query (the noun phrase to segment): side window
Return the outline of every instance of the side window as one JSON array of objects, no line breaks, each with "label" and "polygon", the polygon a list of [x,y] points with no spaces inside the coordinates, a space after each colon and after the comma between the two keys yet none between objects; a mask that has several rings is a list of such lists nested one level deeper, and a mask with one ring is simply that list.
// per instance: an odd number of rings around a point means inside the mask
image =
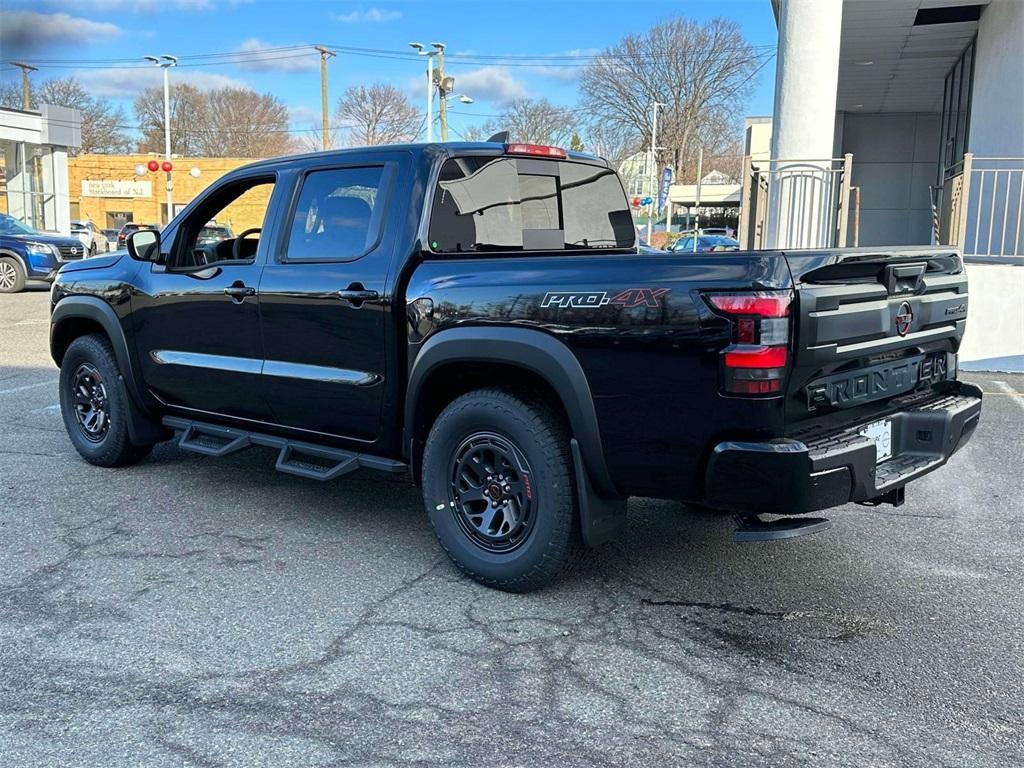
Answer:
[{"label": "side window", "polygon": [[190,270],[216,264],[223,265],[250,263],[254,260],[276,179],[272,176],[241,180],[218,189],[195,210],[191,212],[181,226],[174,264],[175,269]]},{"label": "side window", "polygon": [[291,221],[284,260],[293,262],[347,260],[358,258],[372,249],[379,239],[390,176],[391,166],[369,166],[365,167],[333,169],[314,171],[305,176]]}]

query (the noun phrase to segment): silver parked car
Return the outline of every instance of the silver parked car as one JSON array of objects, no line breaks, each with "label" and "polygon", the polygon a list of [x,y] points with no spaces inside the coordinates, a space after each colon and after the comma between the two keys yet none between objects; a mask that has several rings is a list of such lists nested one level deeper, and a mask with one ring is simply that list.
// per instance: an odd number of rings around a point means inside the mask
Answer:
[{"label": "silver parked car", "polygon": [[109,250],[109,244],[107,238],[96,226],[92,221],[88,220],[71,221],[71,234],[82,242],[86,259]]}]

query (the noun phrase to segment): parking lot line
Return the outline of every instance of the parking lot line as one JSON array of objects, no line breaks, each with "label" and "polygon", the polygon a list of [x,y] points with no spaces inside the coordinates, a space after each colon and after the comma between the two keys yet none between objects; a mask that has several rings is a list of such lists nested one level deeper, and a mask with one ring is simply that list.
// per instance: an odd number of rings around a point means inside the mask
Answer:
[{"label": "parking lot line", "polygon": [[992,383],[1003,391],[1003,394],[1010,395],[1015,403],[1024,410],[1024,395],[1018,392],[1005,381],[997,380],[993,380]]},{"label": "parking lot line", "polygon": [[56,380],[50,380],[3,390],[0,390],[0,395],[5,395],[40,387],[54,385],[59,381],[55,379]]}]

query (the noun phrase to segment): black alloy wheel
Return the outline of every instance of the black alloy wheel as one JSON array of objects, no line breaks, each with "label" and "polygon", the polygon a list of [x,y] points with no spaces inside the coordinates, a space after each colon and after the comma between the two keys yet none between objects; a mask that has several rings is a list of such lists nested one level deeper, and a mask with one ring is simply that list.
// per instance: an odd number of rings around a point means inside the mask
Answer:
[{"label": "black alloy wheel", "polygon": [[102,376],[95,366],[89,363],[81,363],[72,375],[72,392],[75,418],[84,438],[94,443],[101,443],[110,428],[110,417],[109,398],[106,385]]},{"label": "black alloy wheel", "polygon": [[527,539],[533,526],[536,506],[531,481],[532,472],[523,452],[509,439],[491,432],[477,432],[465,439],[453,454],[450,490],[450,507],[455,518],[465,533],[476,545],[489,552],[498,553],[510,552]]},{"label": "black alloy wheel", "polygon": [[442,410],[432,425],[424,447],[421,476],[426,511],[440,544],[458,569],[483,585],[519,593],[542,588],[571,568],[583,551],[568,426],[557,406],[526,393],[498,388],[481,388],[457,397]]},{"label": "black alloy wheel", "polygon": [[97,466],[116,467],[134,464],[150,452],[153,443],[137,444],[131,441],[130,424],[150,435],[154,426],[152,419],[138,411],[128,397],[115,356],[108,339],[98,333],[77,337],[68,347],[61,362],[59,393],[62,418],[71,443],[86,461]]}]

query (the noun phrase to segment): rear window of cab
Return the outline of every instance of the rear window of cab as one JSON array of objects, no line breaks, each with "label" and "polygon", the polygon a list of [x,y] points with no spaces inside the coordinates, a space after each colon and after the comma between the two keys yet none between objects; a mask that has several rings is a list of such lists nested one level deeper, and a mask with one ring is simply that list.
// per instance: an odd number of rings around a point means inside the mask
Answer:
[{"label": "rear window of cab", "polygon": [[625,194],[618,176],[609,168],[580,162],[504,155],[451,158],[443,164],[433,199],[428,235],[430,248],[433,252],[447,254],[492,252],[567,251],[602,249],[631,249],[635,247],[635,230]]}]

